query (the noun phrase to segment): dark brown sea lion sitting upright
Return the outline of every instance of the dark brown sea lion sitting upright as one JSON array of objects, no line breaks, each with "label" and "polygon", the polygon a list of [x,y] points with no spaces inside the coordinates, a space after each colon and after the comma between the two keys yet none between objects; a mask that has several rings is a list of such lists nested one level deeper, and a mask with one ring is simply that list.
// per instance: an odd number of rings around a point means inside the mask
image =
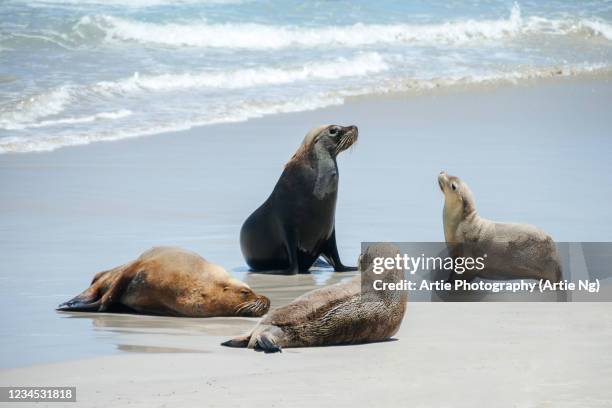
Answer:
[{"label": "dark brown sea lion sitting upright", "polygon": [[252,270],[284,274],[306,273],[315,261],[321,256],[337,271],[357,270],[356,268],[343,265],[338,254],[335,230],[335,213],[339,174],[336,159],[337,155],[351,146],[358,139],[358,129],[354,126],[345,127],[334,125],[326,125],[311,130],[286,166],[271,195],[243,224],[240,235],[241,249],[247,263]]},{"label": "dark brown sea lion sitting upright", "polygon": [[373,278],[388,283],[398,283],[404,278],[403,271],[396,268],[377,275],[372,272],[373,260],[378,257],[393,258],[400,252],[395,246],[386,243],[370,246],[360,258],[358,267],[364,273],[348,281],[317,289],[306,293],[287,305],[274,310],[263,318],[250,334],[221,343],[226,346],[248,348],[270,352],[278,352],[283,348],[306,347],[374,342],[388,339],[398,331],[405,312],[407,296],[406,291],[387,290],[383,291],[373,291]]},{"label": "dark brown sea lion sitting upright", "polygon": [[90,287],[74,298],[58,306],[58,311],[81,311],[94,312],[131,311],[148,314],[193,317],[233,316],[247,316],[260,317],[268,311],[271,302],[264,296],[255,294],[245,283],[233,278],[220,266],[210,263],[195,253],[174,247],[155,247],[145,252],[136,260],[108,271],[101,272],[95,275]]}]

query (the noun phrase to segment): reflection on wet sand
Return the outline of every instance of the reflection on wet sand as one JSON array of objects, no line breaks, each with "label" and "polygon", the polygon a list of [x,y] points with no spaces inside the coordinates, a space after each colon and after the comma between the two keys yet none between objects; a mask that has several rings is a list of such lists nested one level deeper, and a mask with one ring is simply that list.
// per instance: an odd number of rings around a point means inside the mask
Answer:
[{"label": "reflection on wet sand", "polygon": [[118,344],[117,349],[121,351],[141,353],[207,353],[203,350],[190,349],[186,349],[167,347],[142,346],[138,345],[132,345]]},{"label": "reflection on wet sand", "polygon": [[[63,317],[69,319],[90,319],[96,334],[109,340],[120,351],[147,353],[203,353],[215,351],[218,341],[212,341],[211,337],[225,338],[239,335],[251,330],[258,318],[232,317],[196,318],[166,317],[125,313],[64,313]],[[245,282],[258,293],[268,296],[272,303],[271,309],[285,305],[302,294],[318,287],[333,284],[355,276],[356,272],[348,273],[336,273],[330,269],[313,268],[312,273],[289,276],[259,274],[237,271],[233,271],[234,275]]]},{"label": "reflection on wet sand", "polygon": [[311,268],[311,273],[287,276],[281,275],[272,275],[256,273],[234,274],[240,279],[247,283],[255,292],[264,294],[270,298],[271,302],[271,309],[285,305],[292,301],[297,297],[306,292],[321,286],[327,286],[355,276],[356,272],[345,273],[337,273],[329,268]]}]

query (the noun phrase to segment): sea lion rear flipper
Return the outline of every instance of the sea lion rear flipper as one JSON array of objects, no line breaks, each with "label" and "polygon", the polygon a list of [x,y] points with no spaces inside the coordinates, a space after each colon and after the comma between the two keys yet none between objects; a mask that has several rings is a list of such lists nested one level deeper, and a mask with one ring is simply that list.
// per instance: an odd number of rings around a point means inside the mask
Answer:
[{"label": "sea lion rear flipper", "polygon": [[[107,310],[114,302],[119,300],[125,289],[134,276],[135,268],[127,268],[123,266],[97,274],[91,286],[79,295],[66,302],[59,305],[55,310],[62,311],[102,312]],[[113,280],[104,291],[103,288],[103,276],[112,272],[117,272],[117,276],[108,276]]]},{"label": "sea lion rear flipper", "polygon": [[238,348],[245,348],[247,347],[251,337],[250,333],[249,335],[242,336],[231,339],[220,344],[223,346]]},{"label": "sea lion rear flipper", "polygon": [[100,305],[100,299],[88,297],[81,294],[57,306],[56,311],[74,311],[89,312],[93,312],[97,311]]}]

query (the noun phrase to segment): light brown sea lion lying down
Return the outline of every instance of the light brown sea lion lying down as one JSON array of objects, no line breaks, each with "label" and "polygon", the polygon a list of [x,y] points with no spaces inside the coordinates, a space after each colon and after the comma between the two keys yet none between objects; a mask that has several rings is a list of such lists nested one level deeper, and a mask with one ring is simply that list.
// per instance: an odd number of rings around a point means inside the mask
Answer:
[{"label": "light brown sea lion lying down", "polygon": [[[396,333],[399,328],[405,312],[407,292],[362,290],[361,276],[357,276],[347,282],[342,282],[305,293],[286,306],[276,309],[263,318],[250,334],[224,342],[224,346],[249,348],[271,352],[281,351],[282,348],[351,344],[382,341],[388,339]],[[371,288],[370,280],[375,278],[390,282],[397,282],[403,278],[402,270],[397,269],[386,272],[382,275],[372,275],[372,262],[375,257],[394,257],[399,252],[397,248],[389,244],[379,244],[369,247],[359,260],[359,269],[366,272],[362,275],[366,281],[365,287]]]},{"label": "light brown sea lion lying down", "polygon": [[66,311],[106,312],[124,309],[146,314],[194,317],[235,316],[261,316],[269,310],[270,302],[268,298],[254,293],[245,283],[233,278],[220,266],[210,263],[195,253],[175,247],[155,247],[145,252],[136,260],[108,271],[101,272],[95,275],[90,287],[74,298],[58,306],[57,310]]}]

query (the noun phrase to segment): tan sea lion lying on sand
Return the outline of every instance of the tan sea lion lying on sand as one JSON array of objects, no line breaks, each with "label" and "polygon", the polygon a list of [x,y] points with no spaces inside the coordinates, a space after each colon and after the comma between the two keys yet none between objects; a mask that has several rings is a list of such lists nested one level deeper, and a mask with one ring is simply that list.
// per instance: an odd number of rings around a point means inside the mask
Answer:
[{"label": "tan sea lion lying on sand", "polygon": [[372,275],[372,260],[377,257],[395,257],[399,252],[397,248],[389,244],[378,244],[368,248],[366,252],[360,257],[359,268],[366,280],[363,292],[360,275],[346,282],[342,282],[305,293],[286,306],[274,310],[261,321],[250,334],[224,342],[224,346],[249,348],[271,352],[281,351],[281,348],[319,346],[373,342],[386,340],[395,334],[399,328],[405,312],[407,295],[405,291],[384,291],[376,292],[366,289],[373,287],[368,281],[373,278],[391,282],[399,282],[403,277],[403,270],[397,269],[388,271],[383,275]]},{"label": "tan sea lion lying on sand", "polygon": [[74,298],[58,306],[57,310],[68,311],[107,312],[126,308],[133,311],[148,314],[194,317],[233,316],[261,316],[269,310],[270,302],[268,298],[254,293],[245,283],[233,278],[220,266],[210,263],[195,253],[175,247],[155,247],[145,252],[136,260],[113,269],[96,274],[89,288]]}]

